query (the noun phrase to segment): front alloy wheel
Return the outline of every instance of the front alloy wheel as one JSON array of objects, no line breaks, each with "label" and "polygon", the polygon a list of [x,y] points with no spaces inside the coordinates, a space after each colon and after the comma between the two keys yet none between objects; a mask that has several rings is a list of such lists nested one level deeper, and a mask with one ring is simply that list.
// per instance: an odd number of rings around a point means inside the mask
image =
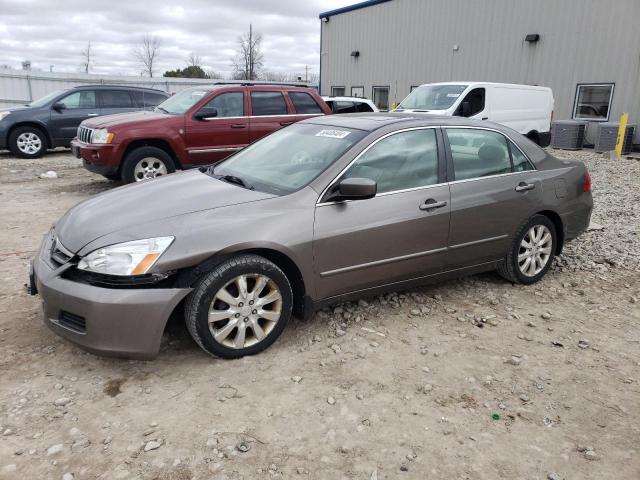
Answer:
[{"label": "front alloy wheel", "polygon": [[262,274],[243,274],[236,277],[217,292],[210,306],[208,317],[210,331],[216,341],[229,348],[240,349],[255,345],[266,338],[273,330],[280,319],[282,312],[282,295],[278,287],[272,279]]},{"label": "front alloy wheel", "polygon": [[263,257],[252,254],[240,254],[219,264],[201,278],[185,301],[185,321],[190,334],[201,348],[210,354],[224,358],[235,358],[257,353],[269,347],[283,331],[291,315],[293,300],[292,288],[287,277],[279,267]]},{"label": "front alloy wheel", "polygon": [[168,174],[167,168],[163,161],[157,158],[147,157],[140,160],[136,165],[134,169],[134,173],[135,181],[137,182],[145,180],[153,179],[159,176]]}]

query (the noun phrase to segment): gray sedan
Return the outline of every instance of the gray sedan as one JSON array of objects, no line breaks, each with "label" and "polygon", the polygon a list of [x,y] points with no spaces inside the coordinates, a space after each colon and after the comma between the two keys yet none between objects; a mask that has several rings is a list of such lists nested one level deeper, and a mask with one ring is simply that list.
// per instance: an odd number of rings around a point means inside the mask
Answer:
[{"label": "gray sedan", "polygon": [[458,118],[413,116],[405,114],[319,116],[277,131],[219,164],[100,194],[72,208],[49,232],[33,264],[29,289],[43,298],[45,323],[60,335],[95,353],[150,359],[157,354],[168,317],[176,310],[183,315],[192,338],[208,353],[228,359],[256,353],[274,343],[292,315],[306,316],[324,305],[391,290],[403,289],[456,276],[494,270],[512,283],[531,284],[542,279],[565,244],[587,229],[592,209],[590,177],[583,163],[554,158],[524,137],[503,126]]}]

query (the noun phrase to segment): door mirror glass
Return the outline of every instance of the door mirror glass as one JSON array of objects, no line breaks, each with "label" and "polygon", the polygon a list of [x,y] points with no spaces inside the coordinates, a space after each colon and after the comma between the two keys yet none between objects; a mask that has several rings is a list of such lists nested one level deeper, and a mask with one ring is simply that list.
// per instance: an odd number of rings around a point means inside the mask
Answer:
[{"label": "door mirror glass", "polygon": [[218,113],[218,111],[216,107],[204,106],[206,107],[201,108],[199,111],[194,114],[194,118],[198,120],[204,120],[208,118],[217,117]]},{"label": "door mirror glass", "polygon": [[52,105],[52,109],[58,111],[58,112],[67,108],[65,104],[61,102],[57,102]]},{"label": "door mirror glass", "polygon": [[346,178],[339,182],[336,192],[330,197],[330,200],[359,200],[373,198],[377,193],[377,184],[374,180],[366,178]]}]

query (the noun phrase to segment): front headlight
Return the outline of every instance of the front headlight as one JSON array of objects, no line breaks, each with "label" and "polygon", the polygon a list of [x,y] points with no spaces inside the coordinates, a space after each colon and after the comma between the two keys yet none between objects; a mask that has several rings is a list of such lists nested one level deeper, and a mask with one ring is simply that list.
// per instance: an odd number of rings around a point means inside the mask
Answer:
[{"label": "front headlight", "polygon": [[117,244],[98,249],[83,257],[78,264],[77,269],[109,275],[132,276],[146,274],[173,241],[173,236],[144,239]]},{"label": "front headlight", "polygon": [[108,144],[112,143],[113,138],[115,134],[108,132],[108,129],[97,129],[92,132],[91,139],[91,144]]},{"label": "front headlight", "polygon": [[0,111],[0,121],[2,120],[12,112],[9,111]]}]

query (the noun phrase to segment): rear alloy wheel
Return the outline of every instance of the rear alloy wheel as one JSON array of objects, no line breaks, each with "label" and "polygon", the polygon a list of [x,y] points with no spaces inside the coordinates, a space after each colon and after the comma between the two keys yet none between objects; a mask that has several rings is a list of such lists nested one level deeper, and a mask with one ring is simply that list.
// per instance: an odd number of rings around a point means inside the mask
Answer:
[{"label": "rear alloy wheel", "polygon": [[519,229],[515,236],[511,247],[498,271],[506,279],[515,283],[530,284],[534,283],[541,279],[551,267],[556,249],[557,236],[555,226],[548,217],[541,215],[535,215]]},{"label": "rear alloy wheel", "polygon": [[276,265],[262,257],[255,255],[242,255],[226,261],[219,265],[201,279],[188,298],[185,305],[185,318],[189,332],[202,349],[213,355],[225,358],[235,358],[257,353],[270,346],[283,331],[291,315],[293,297],[291,287],[286,276]]},{"label": "rear alloy wheel", "polygon": [[122,179],[124,183],[130,183],[150,180],[171,173],[175,171],[175,165],[170,155],[162,149],[155,147],[148,146],[138,148],[130,152],[125,159],[122,169]]},{"label": "rear alloy wheel", "polygon": [[13,154],[22,158],[37,158],[42,156],[46,149],[46,140],[42,131],[35,127],[25,126],[27,127],[20,127],[12,131],[9,140],[9,147]]}]

